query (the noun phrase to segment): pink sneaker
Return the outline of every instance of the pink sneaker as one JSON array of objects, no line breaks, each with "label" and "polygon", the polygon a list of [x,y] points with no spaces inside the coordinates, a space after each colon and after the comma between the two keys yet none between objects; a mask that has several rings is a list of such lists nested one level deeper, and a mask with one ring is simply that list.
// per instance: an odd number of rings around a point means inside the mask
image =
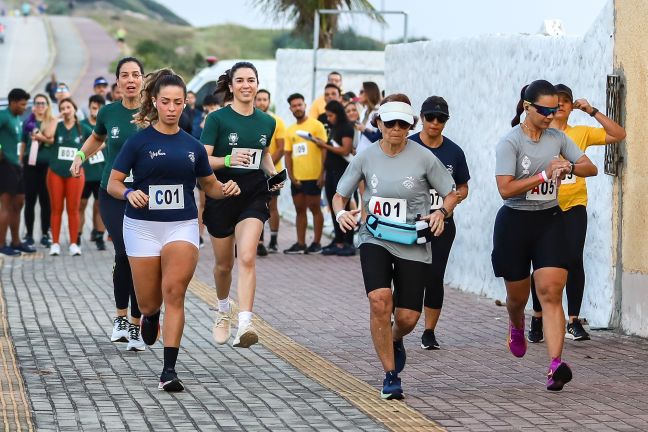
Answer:
[{"label": "pink sneaker", "polygon": [[565,384],[572,380],[572,372],[570,368],[567,363],[563,362],[559,359],[554,359],[551,364],[549,370],[547,374],[547,390],[554,391],[558,391],[562,390]]},{"label": "pink sneaker", "polygon": [[525,336],[525,331],[524,327],[521,329],[517,329],[514,327],[512,322],[509,322],[509,335],[507,340],[507,344],[510,351],[514,356],[520,358],[524,356],[526,352],[527,348],[527,342]]}]

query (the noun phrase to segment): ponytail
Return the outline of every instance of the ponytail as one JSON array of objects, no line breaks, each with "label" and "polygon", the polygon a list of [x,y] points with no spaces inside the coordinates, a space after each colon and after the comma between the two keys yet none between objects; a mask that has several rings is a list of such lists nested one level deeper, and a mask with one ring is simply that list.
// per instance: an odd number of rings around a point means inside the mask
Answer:
[{"label": "ponytail", "polygon": [[140,94],[141,102],[141,107],[139,111],[135,116],[135,122],[139,127],[143,128],[159,120],[157,108],[153,105],[153,98],[157,97],[161,88],[171,85],[182,88],[186,99],[187,90],[186,86],[181,76],[177,75],[171,68],[164,68],[148,74],[147,74]]},{"label": "ponytail", "polygon": [[514,127],[521,123],[521,116],[524,110],[524,107],[525,93],[529,85],[525,85],[522,89],[520,93],[520,99],[517,105],[516,110],[516,115],[511,121],[511,126]]},{"label": "ponytail", "polygon": [[542,96],[552,96],[557,94],[554,85],[545,80],[536,80],[523,87],[520,93],[520,99],[517,105],[516,111],[516,115],[512,120],[510,125],[513,127],[521,123],[521,116],[524,111],[524,102],[535,103]]}]

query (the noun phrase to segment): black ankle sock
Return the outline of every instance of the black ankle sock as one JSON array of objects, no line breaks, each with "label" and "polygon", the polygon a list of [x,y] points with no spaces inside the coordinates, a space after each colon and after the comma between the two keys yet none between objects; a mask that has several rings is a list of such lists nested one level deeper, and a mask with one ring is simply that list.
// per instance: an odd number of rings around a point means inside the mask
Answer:
[{"label": "black ankle sock", "polygon": [[164,347],[164,370],[175,370],[175,367],[179,351],[179,347]]},{"label": "black ankle sock", "polygon": [[275,244],[277,243],[277,239],[278,233],[276,232],[271,232],[271,238],[270,242],[271,244]]}]

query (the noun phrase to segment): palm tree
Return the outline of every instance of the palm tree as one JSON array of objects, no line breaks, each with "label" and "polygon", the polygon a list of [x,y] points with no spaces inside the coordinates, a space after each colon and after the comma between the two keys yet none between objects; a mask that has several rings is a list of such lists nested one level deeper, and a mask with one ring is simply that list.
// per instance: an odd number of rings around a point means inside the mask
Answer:
[{"label": "palm tree", "polygon": [[[375,12],[375,9],[369,0],[250,0],[256,7],[266,12],[270,12],[279,18],[287,18],[295,23],[294,33],[306,36],[313,31],[313,20],[315,12],[319,9],[354,10],[358,11]],[[319,48],[331,48],[334,36],[338,28],[338,15],[324,14],[320,16]],[[384,24],[385,22],[381,15],[371,12],[368,16],[379,23]]]}]

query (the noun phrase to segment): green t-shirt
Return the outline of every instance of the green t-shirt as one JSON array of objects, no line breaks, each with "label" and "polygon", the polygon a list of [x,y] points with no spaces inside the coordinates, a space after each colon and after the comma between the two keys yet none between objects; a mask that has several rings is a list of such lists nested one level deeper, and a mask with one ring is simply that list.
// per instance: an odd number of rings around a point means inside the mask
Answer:
[{"label": "green t-shirt", "polygon": [[50,160],[50,169],[56,174],[65,178],[71,177],[70,168],[76,154],[92,131],[91,129],[86,126],[79,123],[79,128],[75,123],[71,129],[67,129],[64,123],[60,122],[57,126],[54,138],[54,143],[52,147],[52,154]]},{"label": "green t-shirt", "polygon": [[[39,144],[36,163],[39,164],[48,164],[52,156],[52,144],[45,144],[41,142]],[[25,151],[23,158],[24,163],[27,164],[29,156],[31,150],[32,140],[30,135],[23,128],[22,137],[22,142],[26,144]],[[36,120],[36,129],[40,129],[43,122]]]},{"label": "green t-shirt", "polygon": [[242,115],[234,111],[230,105],[209,114],[206,118],[205,125],[201,137],[201,142],[205,145],[210,145],[214,147],[212,156],[221,157],[231,154],[234,149],[243,149],[260,150],[255,153],[251,164],[252,168],[223,168],[223,171],[229,175],[238,175],[261,169],[261,160],[265,151],[270,143],[276,127],[276,119],[256,108],[250,116]]},{"label": "green t-shirt", "polygon": [[0,110],[0,144],[3,155],[8,161],[14,165],[20,165],[18,154],[22,128],[22,122],[19,116],[14,115],[7,109]]},{"label": "green t-shirt", "polygon": [[[83,166],[85,173],[85,182],[97,182],[101,180],[105,166],[105,156],[102,150],[101,150],[91,157],[87,159]],[[83,119],[81,122],[82,125],[92,131],[93,127],[87,119]]]},{"label": "green t-shirt", "polygon": [[103,152],[105,161],[105,164],[101,181],[101,188],[106,189],[114,161],[117,155],[128,138],[138,131],[137,127],[133,122],[133,115],[137,113],[139,109],[126,109],[120,101],[103,106],[98,113],[94,131],[96,135],[106,137],[105,142],[106,146]]}]

